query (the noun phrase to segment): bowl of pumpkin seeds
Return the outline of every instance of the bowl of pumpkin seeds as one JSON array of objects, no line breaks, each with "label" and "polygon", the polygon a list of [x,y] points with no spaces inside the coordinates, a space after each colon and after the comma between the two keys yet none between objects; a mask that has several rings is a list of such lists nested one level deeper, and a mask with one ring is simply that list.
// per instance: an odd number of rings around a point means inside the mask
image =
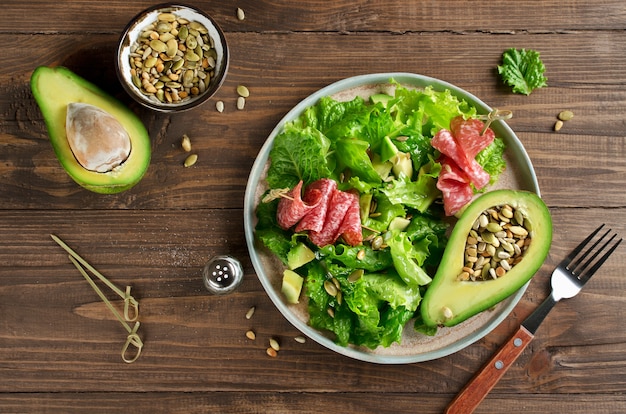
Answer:
[{"label": "bowl of pumpkin seeds", "polygon": [[118,77],[123,87],[132,98],[144,106],[157,111],[166,112],[184,111],[195,107],[206,101],[218,91],[226,76],[229,60],[229,54],[226,40],[223,32],[213,18],[201,10],[190,6],[179,4],[161,4],[146,9],[133,18],[124,31],[120,39],[117,52],[116,67]]}]

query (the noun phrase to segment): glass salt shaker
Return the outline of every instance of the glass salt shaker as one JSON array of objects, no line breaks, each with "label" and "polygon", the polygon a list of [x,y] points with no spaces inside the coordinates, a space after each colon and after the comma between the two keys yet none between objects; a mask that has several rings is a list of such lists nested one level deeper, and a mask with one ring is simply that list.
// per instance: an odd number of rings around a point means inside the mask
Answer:
[{"label": "glass salt shaker", "polygon": [[234,257],[226,255],[219,255],[210,259],[203,269],[203,279],[204,285],[209,292],[220,295],[231,293],[239,286],[243,279],[243,269],[241,263]]}]

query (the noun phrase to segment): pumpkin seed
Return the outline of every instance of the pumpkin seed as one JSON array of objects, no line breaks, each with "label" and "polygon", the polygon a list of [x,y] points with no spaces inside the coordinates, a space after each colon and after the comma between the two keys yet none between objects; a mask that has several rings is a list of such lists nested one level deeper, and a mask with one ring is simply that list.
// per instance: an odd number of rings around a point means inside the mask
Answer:
[{"label": "pumpkin seed", "polygon": [[147,68],[152,68],[157,62],[157,58],[153,56],[150,56],[149,58],[144,61],[144,67]]},{"label": "pumpkin seed", "polygon": [[184,167],[190,167],[194,165],[197,162],[198,156],[197,154],[191,154],[185,159],[184,163]]},{"label": "pumpkin seed", "polygon": [[297,336],[293,338],[295,339],[294,340],[299,343],[302,344],[304,344],[306,342],[306,338],[302,336]]},{"label": "pumpkin seed", "polygon": [[273,338],[270,338],[269,341],[270,348],[278,352],[280,350],[280,346],[277,340]]},{"label": "pumpkin seed", "polygon": [[358,280],[363,276],[364,272],[364,270],[362,269],[356,269],[348,276],[347,280],[352,283],[357,281]]},{"label": "pumpkin seed", "polygon": [[157,39],[153,39],[155,40],[150,41],[150,46],[154,51],[161,52],[166,52],[167,48],[166,44],[163,42]]},{"label": "pumpkin seed", "polygon": [[237,91],[238,95],[245,98],[249,97],[249,91],[247,87],[243,85],[238,85],[237,87]]},{"label": "pumpkin seed", "polygon": [[220,100],[216,102],[216,110],[221,113],[224,111],[224,102]]},{"label": "pumpkin seed", "polygon": [[171,31],[172,29],[172,24],[168,22],[162,21],[158,23],[156,27],[156,31],[159,33],[166,33]]},{"label": "pumpkin seed", "polygon": [[562,121],[566,121],[570,120],[574,117],[574,113],[572,111],[568,110],[563,110],[565,111],[561,111],[558,115],[558,119]]},{"label": "pumpkin seed", "polygon": [[248,330],[245,335],[246,335],[247,338],[251,340],[255,340],[256,336],[256,335],[253,330]]},{"label": "pumpkin seed", "polygon": [[254,306],[252,306],[247,312],[245,316],[247,320],[251,319],[255,312],[256,307]]},{"label": "pumpkin seed", "polygon": [[175,39],[175,36],[170,32],[166,32],[168,33],[164,33],[160,34],[159,39],[161,41],[165,43],[166,43],[170,40]]},{"label": "pumpkin seed", "polygon": [[323,285],[325,287],[324,288],[329,295],[335,297],[337,296],[338,290],[334,283],[329,280],[326,280]]},{"label": "pumpkin seed", "polygon": [[166,54],[169,58],[175,56],[178,50],[178,43],[176,39],[172,38],[167,41],[166,46],[167,47]]},{"label": "pumpkin seed", "polygon": [[177,35],[180,40],[185,41],[188,35],[188,30],[187,26],[181,26],[181,27]]},{"label": "pumpkin seed", "polygon": [[176,17],[174,14],[170,13],[160,13],[157,18],[157,20],[162,21],[173,23],[176,19]]}]

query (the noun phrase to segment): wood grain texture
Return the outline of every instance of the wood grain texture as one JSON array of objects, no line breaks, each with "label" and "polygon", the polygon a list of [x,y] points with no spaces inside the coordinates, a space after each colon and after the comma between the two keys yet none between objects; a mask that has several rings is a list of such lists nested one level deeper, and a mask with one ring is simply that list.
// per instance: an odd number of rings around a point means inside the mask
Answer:
[{"label": "wood grain texture", "polygon": [[[149,412],[154,413],[245,413],[276,412],[441,413],[458,392],[549,293],[549,275],[560,259],[601,222],[608,222],[621,235],[626,234],[626,58],[626,6],[623,1],[382,1],[256,0],[192,2],[212,15],[225,31],[232,55],[228,78],[213,100],[197,109],[177,115],[155,114],[136,105],[123,92],[113,70],[115,44],[129,18],[154,2],[13,0],[4,3],[0,39],[5,48],[0,75],[0,412],[17,413]],[[380,365],[360,362],[332,353],[311,340],[301,345],[292,339],[300,334],[275,308],[257,279],[246,249],[243,225],[243,198],[250,168],[272,129],[295,104],[324,86],[347,77],[374,72],[413,72],[442,79],[470,91],[491,106],[515,112],[509,123],[527,149],[555,225],[551,252],[515,310],[485,338],[458,352],[438,360],[406,365]],[[478,408],[475,413],[525,412],[530,413],[626,413],[626,277],[626,250],[620,248],[578,296],[558,304],[537,332],[535,338]],[[149,172],[135,188],[117,195],[102,196],[80,189],[63,171],[53,153],[40,112],[31,95],[28,78],[37,65],[65,65],[119,98],[140,116],[150,133],[153,153]],[[50,237],[53,232],[118,285],[130,285],[140,302],[144,352],[135,364],[124,364],[119,355],[126,333]],[[503,51],[510,47],[538,49],[546,66],[549,86],[527,96],[513,95],[495,73]],[[211,297],[204,289],[199,275],[208,257],[226,252],[242,260],[246,277],[235,294]],[[200,160],[192,168],[184,168],[180,139],[187,133]],[[243,111],[235,110],[236,86],[243,83],[252,91]],[[552,131],[557,114],[567,108],[576,114],[559,133]],[[276,359],[265,354],[270,337],[278,339],[282,347]],[[220,115],[213,106],[216,100],[224,100],[227,109]],[[247,11],[244,22],[235,19],[237,6]],[[244,337],[248,328],[257,333],[255,342]],[[257,306],[252,320],[244,317],[250,306]]]}]

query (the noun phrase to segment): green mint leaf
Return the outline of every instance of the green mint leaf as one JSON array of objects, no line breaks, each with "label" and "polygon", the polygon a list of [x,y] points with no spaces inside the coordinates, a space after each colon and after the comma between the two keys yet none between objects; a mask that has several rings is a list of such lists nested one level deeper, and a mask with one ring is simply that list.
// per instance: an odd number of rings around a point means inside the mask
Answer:
[{"label": "green mint leaf", "polygon": [[498,71],[505,83],[513,88],[513,92],[528,95],[535,89],[547,86],[547,79],[544,75],[545,67],[540,58],[540,54],[535,50],[517,49],[511,48],[504,52],[502,56],[502,65],[497,67]]}]

